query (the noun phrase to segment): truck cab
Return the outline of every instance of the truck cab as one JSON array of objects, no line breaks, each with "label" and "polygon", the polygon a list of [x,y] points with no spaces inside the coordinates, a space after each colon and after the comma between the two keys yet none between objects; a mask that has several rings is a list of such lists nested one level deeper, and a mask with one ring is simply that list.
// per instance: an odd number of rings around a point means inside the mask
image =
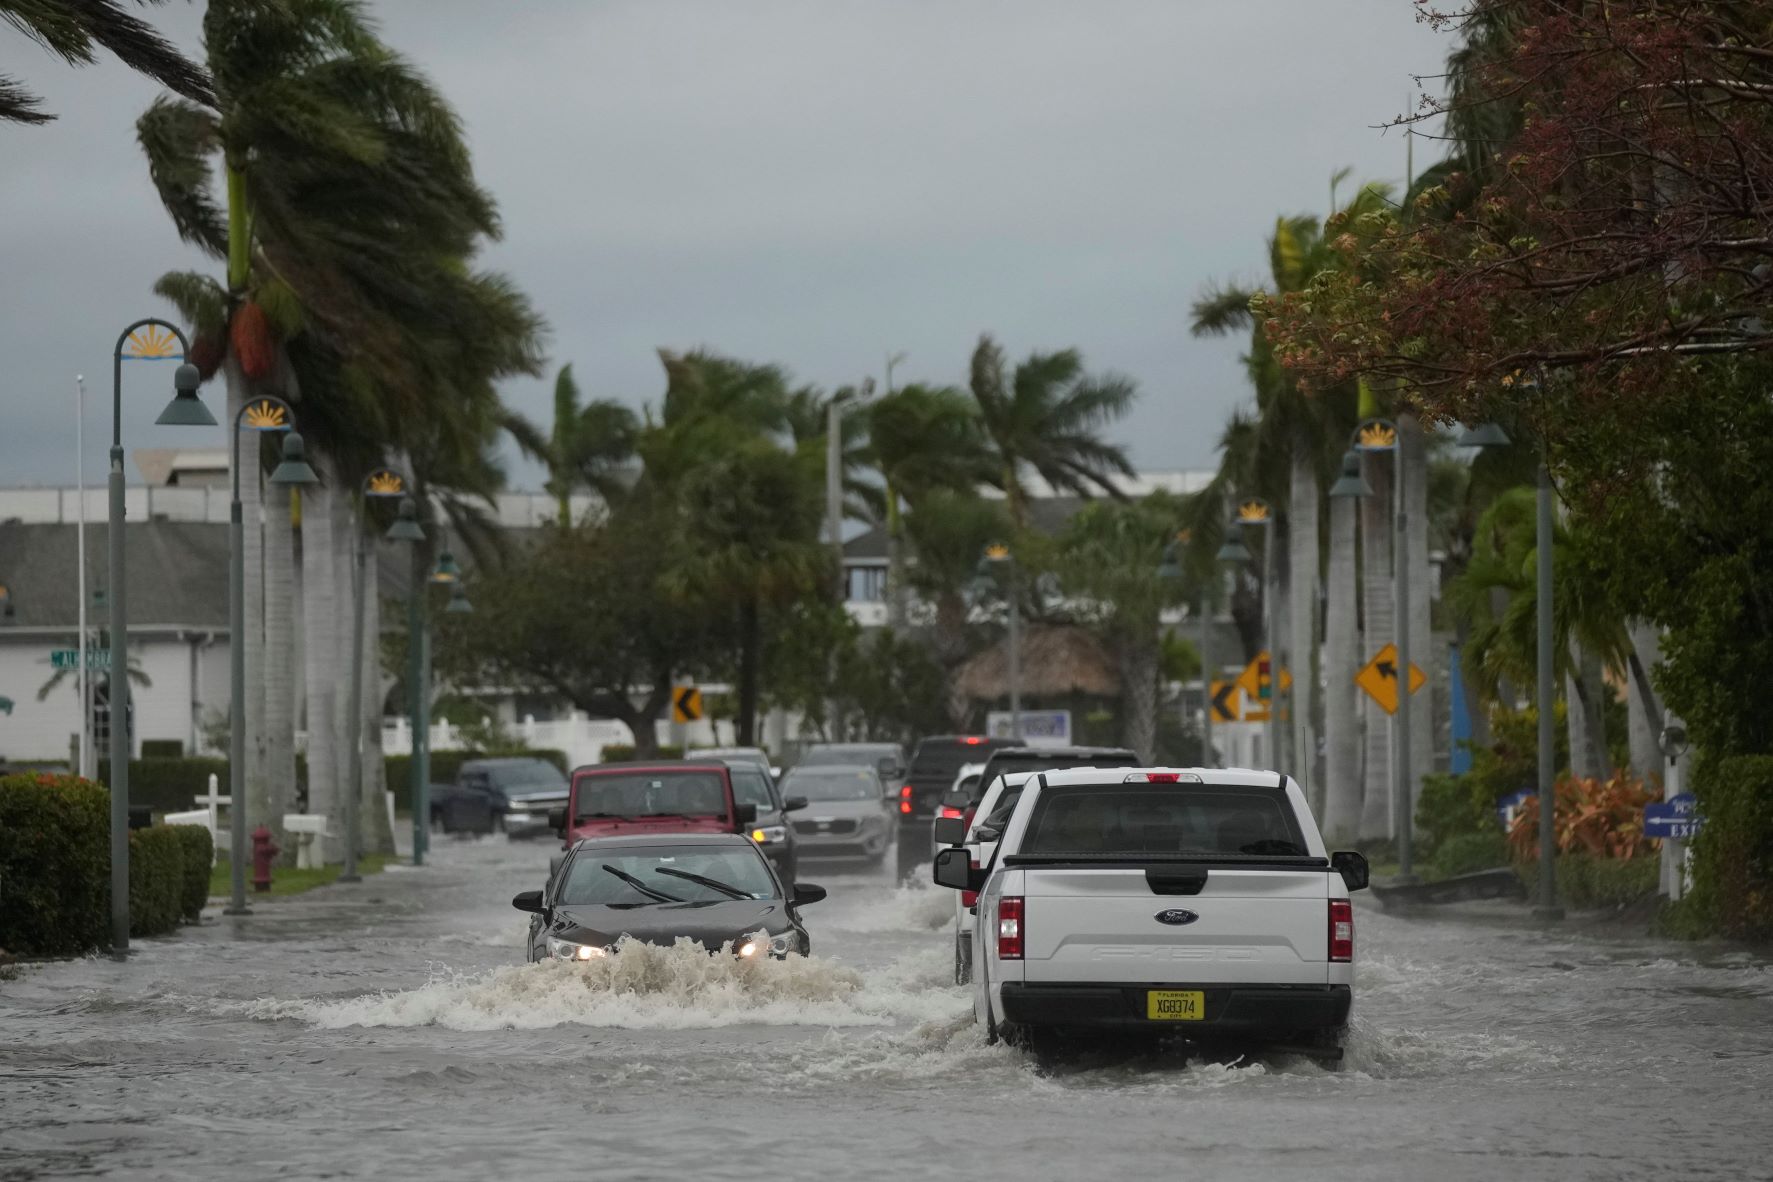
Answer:
[{"label": "truck cab", "polygon": [[741,802],[736,795],[731,771],[725,763],[713,762],[621,763],[581,767],[573,772],[567,806],[550,812],[551,827],[562,836],[562,849],[570,849],[581,839],[630,835],[700,833],[744,833],[757,819],[756,805]]}]

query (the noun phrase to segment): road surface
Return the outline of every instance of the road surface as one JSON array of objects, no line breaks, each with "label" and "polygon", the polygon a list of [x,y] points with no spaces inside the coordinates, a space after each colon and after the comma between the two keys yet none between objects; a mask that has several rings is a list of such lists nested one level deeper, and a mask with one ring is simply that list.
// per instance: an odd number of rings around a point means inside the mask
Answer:
[{"label": "road surface", "polygon": [[1507,907],[1403,921],[1361,900],[1358,1029],[1340,1075],[1294,1060],[1217,1063],[1108,1050],[1049,1064],[982,1041],[963,993],[950,986],[946,896],[856,875],[802,872],[834,893],[807,911],[814,959],[750,966],[664,951],[598,966],[521,965],[525,917],[508,906],[512,893],[541,885],[547,845],[439,841],[432,864],[265,905],[250,919],[209,918],[175,938],[140,942],[126,965],[98,959],[30,967],[0,988],[0,1180],[106,1176],[131,1179],[354,1178],[397,1179],[1035,1179],[1736,1179],[1773,1177],[1773,964],[1744,953],[1565,930],[1538,935]]}]

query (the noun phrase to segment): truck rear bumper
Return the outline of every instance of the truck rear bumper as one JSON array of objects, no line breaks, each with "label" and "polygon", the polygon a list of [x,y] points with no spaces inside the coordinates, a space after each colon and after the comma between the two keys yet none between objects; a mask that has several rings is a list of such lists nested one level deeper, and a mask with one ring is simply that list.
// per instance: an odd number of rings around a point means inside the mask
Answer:
[{"label": "truck rear bumper", "polygon": [[[1349,985],[1190,984],[1186,983],[1112,984],[1063,983],[1059,984],[1003,982],[1000,986],[1001,1008],[1006,1022],[1040,1028],[1141,1030],[1151,1032],[1284,1035],[1290,1033],[1341,1029],[1347,1024],[1353,996]],[[1182,1021],[1156,1020],[1147,1017],[1148,994],[1152,991],[1198,991],[1203,994],[1203,1019]]]}]

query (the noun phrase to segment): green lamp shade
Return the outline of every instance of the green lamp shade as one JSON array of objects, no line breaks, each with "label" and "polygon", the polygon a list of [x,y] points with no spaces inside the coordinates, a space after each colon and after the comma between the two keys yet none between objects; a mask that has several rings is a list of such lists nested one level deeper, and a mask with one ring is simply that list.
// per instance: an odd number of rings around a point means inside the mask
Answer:
[{"label": "green lamp shade", "polygon": [[465,589],[461,583],[457,582],[453,584],[449,600],[444,611],[451,613],[469,613],[473,611],[473,607],[466,594]]},{"label": "green lamp shade", "polygon": [[445,551],[440,554],[435,567],[430,576],[430,580],[435,583],[455,583],[460,579],[462,571],[459,565],[451,552]]},{"label": "green lamp shade", "polygon": [[1358,498],[1372,495],[1373,490],[1361,473],[1360,454],[1351,448],[1345,452],[1342,461],[1342,474],[1330,489],[1328,495],[1333,498]]},{"label": "green lamp shade", "polygon": [[1217,562],[1231,564],[1251,561],[1253,555],[1242,540],[1242,525],[1236,521],[1228,525],[1224,542],[1216,554]]},{"label": "green lamp shade", "polygon": [[301,436],[292,430],[282,438],[282,460],[269,478],[270,483],[281,485],[311,485],[320,483],[318,476],[305,460],[305,446]]},{"label": "green lamp shade", "polygon": [[212,426],[217,424],[217,420],[194,391],[181,389],[156,419],[157,425],[178,426]]}]

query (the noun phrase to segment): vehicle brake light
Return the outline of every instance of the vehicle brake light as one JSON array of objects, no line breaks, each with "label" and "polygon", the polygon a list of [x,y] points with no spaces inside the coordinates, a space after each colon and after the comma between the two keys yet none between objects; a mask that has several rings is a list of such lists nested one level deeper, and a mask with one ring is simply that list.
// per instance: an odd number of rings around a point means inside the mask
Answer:
[{"label": "vehicle brake light", "polygon": [[962,818],[964,814],[962,810],[953,806],[944,805],[940,809],[938,814],[939,818],[947,819],[952,818]]},{"label": "vehicle brake light", "polygon": [[1000,960],[1023,960],[1024,944],[1024,899],[1020,896],[1005,896],[1000,901],[998,913],[998,956]]},{"label": "vehicle brake light", "polygon": [[1328,959],[1332,962],[1352,962],[1354,950],[1354,930],[1351,901],[1344,899],[1330,899],[1328,903]]},{"label": "vehicle brake light", "polygon": [[983,737],[975,736],[965,736],[962,741],[967,745],[972,746],[981,745],[984,741]]},{"label": "vehicle brake light", "polygon": [[1131,772],[1123,778],[1125,783],[1176,783],[1180,782],[1203,783],[1201,777],[1193,773],[1171,772],[1140,772]]},{"label": "vehicle brake light", "polygon": [[901,814],[909,814],[913,811],[912,798],[913,789],[910,784],[906,784],[901,787],[899,794],[900,799],[899,810]]},{"label": "vehicle brake light", "polygon": [[[961,897],[962,906],[970,909],[976,906],[978,895],[977,891],[963,891]],[[976,871],[981,868],[977,858],[969,858],[969,869]]]}]

